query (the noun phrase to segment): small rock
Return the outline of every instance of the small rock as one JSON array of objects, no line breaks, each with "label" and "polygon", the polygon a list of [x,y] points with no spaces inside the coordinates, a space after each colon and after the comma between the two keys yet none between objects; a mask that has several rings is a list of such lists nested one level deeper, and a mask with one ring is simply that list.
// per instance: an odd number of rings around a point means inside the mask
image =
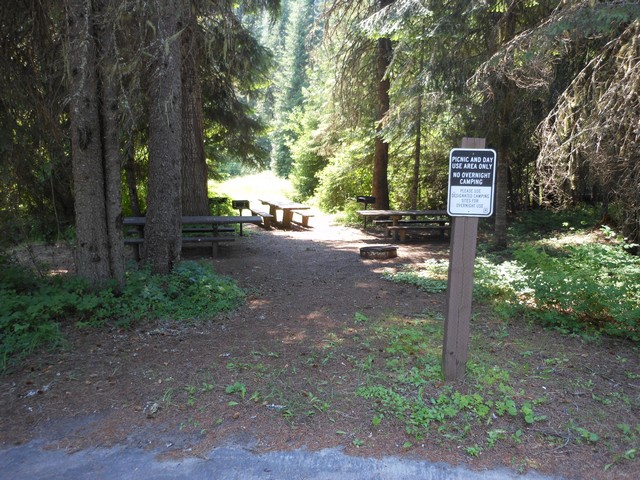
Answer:
[{"label": "small rock", "polygon": [[146,413],[147,418],[154,418],[155,416],[158,412],[160,408],[158,404],[159,403],[153,402],[154,403],[148,402],[144,410]]}]

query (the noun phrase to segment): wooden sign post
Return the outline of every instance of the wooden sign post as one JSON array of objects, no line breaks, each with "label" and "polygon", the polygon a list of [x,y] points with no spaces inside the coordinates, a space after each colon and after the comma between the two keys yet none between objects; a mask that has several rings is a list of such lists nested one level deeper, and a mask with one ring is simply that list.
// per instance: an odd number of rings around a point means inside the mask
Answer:
[{"label": "wooden sign post", "polygon": [[496,162],[495,151],[485,149],[485,138],[462,138],[462,148],[452,150],[450,157],[448,212],[452,219],[452,223],[445,322],[442,361],[442,369],[445,380],[454,380],[464,376],[469,342],[473,284],[473,274],[477,240],[478,217],[487,217],[493,215],[493,194],[495,182]]}]

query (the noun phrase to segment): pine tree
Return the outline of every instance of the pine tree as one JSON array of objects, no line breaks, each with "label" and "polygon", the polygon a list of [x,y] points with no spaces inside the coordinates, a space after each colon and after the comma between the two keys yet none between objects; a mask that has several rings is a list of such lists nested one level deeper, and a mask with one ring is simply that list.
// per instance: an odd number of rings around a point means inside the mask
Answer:
[{"label": "pine tree", "polygon": [[290,124],[292,112],[303,103],[303,89],[308,83],[306,70],[309,61],[307,40],[314,21],[314,0],[299,0],[290,4],[291,12],[288,20],[282,54],[280,58],[280,66],[278,80],[278,89],[275,96],[274,132],[272,136],[272,155],[271,168],[278,175],[282,177],[288,177],[292,168],[292,162],[290,146],[296,139],[295,129]]}]

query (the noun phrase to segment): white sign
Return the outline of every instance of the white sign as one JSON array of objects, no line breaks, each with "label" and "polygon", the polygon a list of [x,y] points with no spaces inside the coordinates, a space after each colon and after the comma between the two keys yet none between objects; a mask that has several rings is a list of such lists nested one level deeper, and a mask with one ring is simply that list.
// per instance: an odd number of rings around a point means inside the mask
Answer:
[{"label": "white sign", "polygon": [[490,217],[493,213],[494,197],[496,170],[496,162],[497,156],[495,151],[491,149],[470,149],[459,148],[450,150],[448,198],[447,208],[449,216]]}]

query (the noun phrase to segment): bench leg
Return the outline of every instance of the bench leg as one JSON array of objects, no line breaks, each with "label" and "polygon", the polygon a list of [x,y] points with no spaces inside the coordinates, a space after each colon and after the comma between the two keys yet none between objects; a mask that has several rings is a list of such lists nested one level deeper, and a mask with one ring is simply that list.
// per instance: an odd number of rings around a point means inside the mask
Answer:
[{"label": "bench leg", "polygon": [[218,255],[218,242],[213,241],[212,244],[212,257],[217,257]]}]

